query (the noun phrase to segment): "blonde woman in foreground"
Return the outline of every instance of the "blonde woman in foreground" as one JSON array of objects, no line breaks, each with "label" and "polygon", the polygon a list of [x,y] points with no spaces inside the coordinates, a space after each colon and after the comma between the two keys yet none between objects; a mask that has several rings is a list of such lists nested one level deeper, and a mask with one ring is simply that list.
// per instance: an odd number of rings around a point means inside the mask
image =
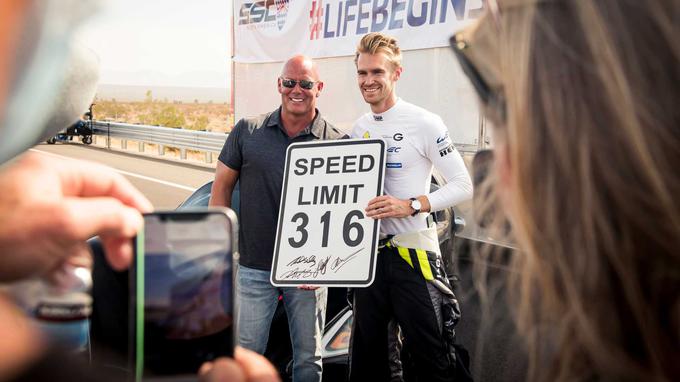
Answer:
[{"label": "blonde woman in foreground", "polygon": [[512,237],[520,249],[512,258],[511,292],[514,298],[516,322],[530,354],[529,379],[545,381],[566,380],[680,380],[680,154],[680,1],[509,1],[487,2],[487,11],[477,24],[450,39],[456,56],[479,94],[485,114],[493,124],[495,158],[489,181],[510,223]]}]

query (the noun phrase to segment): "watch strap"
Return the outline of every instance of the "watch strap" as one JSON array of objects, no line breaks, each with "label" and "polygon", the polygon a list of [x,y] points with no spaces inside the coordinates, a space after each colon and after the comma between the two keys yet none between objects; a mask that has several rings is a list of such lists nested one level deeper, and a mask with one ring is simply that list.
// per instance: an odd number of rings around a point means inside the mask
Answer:
[{"label": "watch strap", "polygon": [[411,215],[412,217],[418,215],[416,214],[420,213],[422,206],[421,208],[417,208],[413,207],[413,203],[414,201],[418,201],[417,199],[412,197],[411,199],[410,197],[411,202],[410,205],[414,210],[414,211]]}]

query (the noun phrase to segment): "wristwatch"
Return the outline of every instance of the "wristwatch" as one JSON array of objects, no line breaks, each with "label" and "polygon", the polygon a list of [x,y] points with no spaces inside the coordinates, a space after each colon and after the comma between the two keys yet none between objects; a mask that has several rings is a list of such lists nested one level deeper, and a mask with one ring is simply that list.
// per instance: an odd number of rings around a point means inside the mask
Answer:
[{"label": "wristwatch", "polygon": [[413,216],[414,216],[420,213],[422,207],[421,203],[418,199],[414,198],[410,198],[411,201],[410,206],[410,207],[414,209],[414,212],[410,215]]}]

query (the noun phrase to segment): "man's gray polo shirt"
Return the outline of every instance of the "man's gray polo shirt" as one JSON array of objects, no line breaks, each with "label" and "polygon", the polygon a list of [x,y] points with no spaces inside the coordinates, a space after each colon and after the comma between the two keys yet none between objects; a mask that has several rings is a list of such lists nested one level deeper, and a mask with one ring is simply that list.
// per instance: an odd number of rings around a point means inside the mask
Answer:
[{"label": "man's gray polo shirt", "polygon": [[239,235],[240,265],[263,270],[271,270],[287,147],[292,143],[316,140],[328,140],[346,138],[347,135],[334,127],[322,118],[318,110],[313,123],[297,136],[289,139],[281,122],[280,109],[256,118],[241,119],[229,135],[219,157],[220,161],[230,168],[239,171],[240,193],[240,231]]}]

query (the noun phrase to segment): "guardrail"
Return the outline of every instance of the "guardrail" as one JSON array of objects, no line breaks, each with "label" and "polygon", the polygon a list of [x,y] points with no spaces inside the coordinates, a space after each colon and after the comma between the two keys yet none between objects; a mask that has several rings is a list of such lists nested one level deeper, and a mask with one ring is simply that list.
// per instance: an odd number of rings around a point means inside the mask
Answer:
[{"label": "guardrail", "polygon": [[95,135],[106,137],[107,141],[107,147],[110,147],[110,138],[116,138],[121,140],[121,148],[126,149],[128,140],[137,141],[139,145],[139,151],[144,152],[144,143],[154,144],[158,145],[158,155],[164,155],[166,146],[180,149],[180,157],[186,160],[186,150],[200,151],[205,153],[205,161],[212,164],[213,158],[213,153],[220,153],[228,134],[153,126],[99,121],[92,121],[92,127]]},{"label": "guardrail", "polygon": [[[208,164],[213,162],[213,153],[220,153],[228,134],[163,127],[112,122],[98,121],[92,121],[93,132],[97,136],[103,136],[107,138],[107,147],[110,147],[110,138],[116,138],[121,140],[121,148],[126,149],[128,140],[137,141],[140,153],[145,150],[144,143],[158,144],[158,155],[164,155],[166,146],[180,149],[180,159],[186,159],[186,150],[193,150],[205,153],[205,160]],[[477,152],[477,145],[463,144],[453,144],[463,154]]]}]

